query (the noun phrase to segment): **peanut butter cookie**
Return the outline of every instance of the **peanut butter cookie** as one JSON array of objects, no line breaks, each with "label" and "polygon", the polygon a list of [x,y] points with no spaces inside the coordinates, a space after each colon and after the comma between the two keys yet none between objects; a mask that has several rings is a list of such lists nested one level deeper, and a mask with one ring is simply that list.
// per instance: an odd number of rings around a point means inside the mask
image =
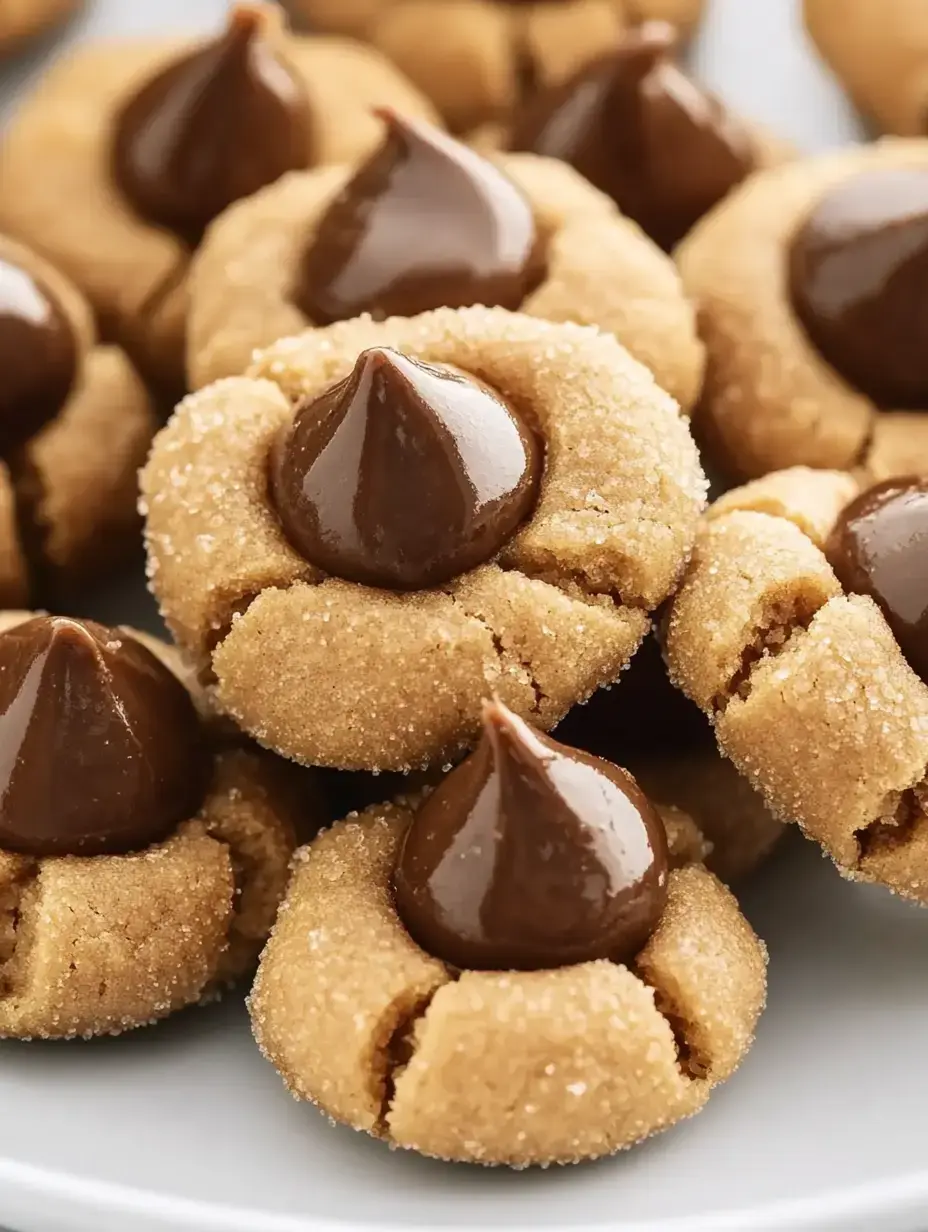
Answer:
[{"label": "peanut butter cookie", "polygon": [[145,458],[157,421],[142,383],[121,349],[98,343],[91,311],[85,299],[65,277],[28,249],[0,235],[0,501],[0,605],[18,607],[37,597],[54,599],[123,562],[140,541],[140,524],[137,512],[137,471]]},{"label": "peanut butter cookie", "polygon": [[738,477],[753,477],[796,464],[841,470],[863,465],[873,476],[928,469],[928,318],[924,310],[924,289],[928,275],[928,140],[887,139],[869,147],[855,147],[758,173],[704,219],[676,252],[685,287],[697,305],[709,363],[697,427],[725,468]]},{"label": "peanut butter cookie", "polygon": [[4,0],[0,10],[0,55],[5,54],[24,40],[40,34],[64,21],[83,5],[83,0]]},{"label": "peanut butter cookie", "polygon": [[928,832],[925,779],[928,757],[928,662],[924,626],[928,549],[928,496],[923,478],[894,479],[867,486],[847,474],[798,468],[762,478],[725,496],[710,509],[668,624],[666,651],[671,674],[712,718],[720,747],[763,793],[771,809],[821,843],[847,877],[883,883],[903,896],[928,902]]},{"label": "peanut butter cookie", "polygon": [[484,706],[482,739],[476,750],[420,805],[379,806],[339,823],[298,854],[287,897],[262,960],[250,1004],[257,1041],[296,1096],[314,1101],[328,1116],[399,1146],[443,1159],[514,1166],[578,1162],[624,1149],[698,1111],[745,1057],[765,998],[765,952],[723,885],[698,865],[671,871],[666,836],[657,813],[627,771],[546,738],[497,702]]},{"label": "peanut butter cookie", "polygon": [[610,49],[628,27],[651,18],[664,19],[687,31],[695,24],[703,7],[701,0],[425,0],[286,0],[288,9],[317,27],[368,39],[395,62],[439,108],[452,128],[461,132],[506,113],[539,88],[558,83],[592,59]]},{"label": "peanut butter cookie", "polygon": [[260,751],[221,742],[198,690],[193,692],[173,649],[132,629],[110,629],[88,621],[9,612],[0,615],[0,735],[12,754],[5,765],[0,820],[0,1036],[56,1038],[116,1033],[154,1021],[201,999],[247,972],[258,956],[282,896],[299,826],[320,820],[309,776]]},{"label": "peanut butter cookie", "polygon": [[185,400],[157,439],[142,477],[151,587],[172,630],[212,684],[216,703],[262,743],[300,762],[352,769],[403,769],[450,759],[478,734],[481,699],[493,688],[514,709],[547,728],[600,685],[615,679],[648,630],[648,613],[673,590],[687,557],[706,488],[695,447],[676,404],[610,335],[571,324],[555,324],[500,309],[470,308],[374,322],[364,317],[282,341],[261,355],[248,376],[220,381]]},{"label": "peanut butter cookie", "polygon": [[621,41],[554,86],[531,97],[504,125],[479,131],[473,138],[477,146],[491,145],[563,159],[608,196],[660,246],[669,252],[699,219],[757,168],[776,165],[795,156],[790,145],[738,119],[721,101],[688,76],[676,60],[678,34],[668,22],[651,21],[629,32]]},{"label": "peanut butter cookie", "polygon": [[381,124],[369,109],[388,104],[400,112],[432,116],[429,105],[373,50],[333,38],[293,37],[283,28],[277,7],[243,4],[233,6],[226,31],[210,43],[157,39],[87,45],[68,54],[52,67],[9,125],[0,148],[0,228],[32,245],[72,279],[88,297],[107,336],[121,343],[155,382],[169,388],[183,388],[186,273],[190,258],[210,221],[233,201],[248,195],[293,169],[362,157],[378,140]]},{"label": "peanut butter cookie", "polygon": [[597,325],[614,334],[686,411],[694,405],[703,378],[703,351],[696,335],[695,312],[683,295],[675,266],[603,197],[564,164],[528,155],[503,155],[491,162],[422,121],[390,115],[385,141],[358,170],[332,167],[293,174],[228,210],[214,223],[191,268],[187,374],[193,388],[246,369],[256,348],[306,328],[369,312],[377,318],[473,304],[498,305],[551,320]]},{"label": "peanut butter cookie", "polygon": [[860,110],[883,131],[906,136],[928,134],[928,11],[921,0],[804,0],[806,26],[823,57],[841,79]]}]

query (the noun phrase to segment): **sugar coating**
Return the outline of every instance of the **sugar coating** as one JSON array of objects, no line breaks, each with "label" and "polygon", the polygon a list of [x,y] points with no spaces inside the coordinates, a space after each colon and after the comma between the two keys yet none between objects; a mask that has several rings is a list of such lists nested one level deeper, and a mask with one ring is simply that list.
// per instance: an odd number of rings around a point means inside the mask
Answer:
[{"label": "sugar coating", "polygon": [[[296,779],[294,770],[264,752],[244,747],[219,748],[215,755],[212,783],[197,816],[181,824],[170,838],[134,854],[32,858],[0,850],[0,1037],[53,1038],[114,1034],[149,1023],[212,995],[250,970],[271,927],[286,884],[288,866],[305,813],[321,819],[321,810],[304,781]],[[144,644],[187,684],[175,650],[142,633],[124,631]],[[0,612],[0,632],[32,617],[30,612]],[[196,692],[194,700],[202,707],[206,699]]]},{"label": "sugar coating", "polygon": [[0,605],[7,608],[27,605],[39,572],[42,582],[58,595],[96,578],[123,562],[137,547],[140,526],[137,511],[137,471],[144,461],[157,423],[149,394],[125,354],[117,347],[98,343],[90,305],[74,284],[35,252],[4,236],[0,236],[0,256],[28,272],[50,291],[70,325],[76,342],[77,368],[74,383],[60,411],[14,455],[0,465]]},{"label": "sugar coating", "polygon": [[[547,270],[544,282],[525,300],[521,311],[549,320],[595,325],[615,334],[634,357],[651,369],[656,379],[687,411],[692,408],[702,383],[705,353],[697,337],[694,310],[683,294],[678,273],[671,260],[604,196],[564,163],[527,154],[495,155],[500,168],[524,191],[546,244]],[[311,323],[292,300],[303,254],[312,243],[320,220],[353,171],[349,167],[327,167],[290,174],[252,197],[230,207],[214,224],[192,263],[189,282],[188,375],[191,389],[245,370],[255,349],[304,330]]]},{"label": "sugar coating", "polygon": [[516,1166],[569,1162],[614,1153],[701,1109],[714,1085],[732,1073],[748,1049],[765,997],[766,954],[727,890],[703,868],[689,867],[671,872],[668,904],[659,927],[631,969],[602,961],[535,973],[454,972],[417,948],[394,910],[390,885],[398,847],[411,815],[407,808],[383,805],[342,821],[297,854],[288,894],[262,958],[250,1005],[256,1040],[296,1096],[314,1101],[326,1114],[396,1145],[446,1159]]},{"label": "sugar coating", "polygon": [[[908,666],[882,614],[870,598],[843,595],[819,547],[797,529],[812,509],[818,538],[827,535],[827,521],[819,516],[834,500],[836,476],[808,471],[799,486],[796,474],[765,484],[785,503],[779,517],[749,511],[752,489],[763,507],[771,508],[761,482],[727,498],[729,509],[707,521],[669,619],[666,654],[672,676],[713,718],[719,747],[761,792],[774,814],[796,822],[823,846],[847,876],[879,882],[914,900],[928,902],[928,844],[926,840],[924,780],[928,763],[928,689]],[[774,638],[756,635],[772,627],[757,620],[758,595],[766,604],[774,590],[788,600],[780,605]],[[725,683],[726,672],[739,659],[743,669]],[[722,594],[730,607],[720,620],[717,614]],[[805,489],[796,503],[786,498]]]},{"label": "sugar coating", "polygon": [[81,6],[83,0],[4,0],[0,13],[0,49],[5,53],[21,41],[40,33],[64,20]]},{"label": "sugar coating", "polygon": [[[116,40],[82,46],[55,61],[5,130],[0,172],[0,229],[30,244],[65,273],[84,291],[96,312],[145,370],[168,387],[183,388],[186,271],[190,249],[169,231],[146,222],[116,188],[109,169],[114,122],[123,104],[159,71],[196,48],[189,39]],[[276,30],[279,52],[301,79],[312,108],[314,149],[307,151],[307,160],[349,162],[375,146],[382,128],[369,109],[377,103],[432,120],[434,113],[428,103],[376,51],[337,38],[300,38]]]},{"label": "sugar coating", "polygon": [[859,108],[883,130],[906,136],[924,135],[928,102],[928,14],[921,0],[884,0],[876,6],[869,0],[805,0],[804,9],[806,27],[822,56],[840,78]]},{"label": "sugar coating", "polygon": [[[707,347],[708,366],[699,415],[704,432],[717,444],[730,470],[746,479],[796,465],[847,470],[866,462],[870,433],[880,424],[876,406],[850,387],[819,355],[792,311],[787,284],[787,250],[796,228],[828,189],[858,172],[877,167],[928,166],[928,142],[896,139],[834,152],[765,170],[749,178],[696,226],[675,253],[686,291],[698,305],[701,335]],[[920,426],[927,416],[912,413],[908,425],[928,447],[928,437]],[[928,464],[928,450],[916,456],[910,448],[908,457],[922,469]]]},{"label": "sugar coating", "polygon": [[650,18],[663,18],[686,30],[696,23],[703,7],[702,0],[568,0],[516,6],[503,0],[454,0],[437,6],[430,0],[286,0],[287,9],[316,29],[327,29],[368,39],[400,67],[418,87],[436,103],[454,129],[463,131],[510,110],[523,94],[527,79],[535,88],[559,82],[593,58],[612,49],[625,29]]},{"label": "sugar coating", "polygon": [[823,547],[840,513],[861,490],[861,481],[852,474],[840,471],[815,471],[802,466],[772,473],[734,489],[718,498],[706,511],[706,520],[715,520],[736,510],[751,511],[790,521],[819,548]]},{"label": "sugar coating", "polygon": [[[187,398],[158,437],[142,477],[151,587],[176,638],[214,680],[216,702],[261,741],[296,761],[354,769],[402,769],[444,760],[464,747],[478,730],[481,701],[495,689],[520,715],[550,727],[577,701],[616,677],[648,629],[647,611],[661,602],[675,585],[689,551],[705,487],[694,444],[674,402],[611,336],[569,324],[554,324],[499,309],[473,308],[376,323],[365,317],[281,341],[258,357],[249,377],[225,379]],[[547,444],[546,466],[536,511],[494,562],[434,590],[397,594],[326,578],[291,549],[267,497],[266,465],[270,444],[302,396],[311,398],[350,372],[360,351],[372,345],[391,345],[417,358],[454,364],[485,380],[534,414]]]}]

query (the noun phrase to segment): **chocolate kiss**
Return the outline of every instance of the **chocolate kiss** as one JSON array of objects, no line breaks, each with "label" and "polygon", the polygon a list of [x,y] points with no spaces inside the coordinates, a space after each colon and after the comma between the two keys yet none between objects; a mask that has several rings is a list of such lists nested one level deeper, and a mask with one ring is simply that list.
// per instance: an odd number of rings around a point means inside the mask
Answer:
[{"label": "chocolate kiss", "polygon": [[566,161],[609,196],[663,248],[669,251],[711,207],[724,197],[752,168],[753,160],[747,135],[716,98],[695,85],[672,60],[677,35],[669,24],[649,21],[628,35],[616,50],[594,61],[565,82],[531,100],[513,123],[509,148],[553,157]]},{"label": "chocolate kiss", "polygon": [[40,856],[131,851],[165,838],[179,822],[195,815],[203,797],[208,765],[199,720],[188,692],[153,654],[127,634],[89,621],[39,616],[0,634],[0,848]]},{"label": "chocolate kiss", "polygon": [[340,578],[401,591],[439,585],[493,557],[533,507],[542,463],[541,447],[514,409],[494,389],[450,365],[422,363],[386,347],[363,351],[349,377],[300,408],[292,425],[277,441],[272,456],[271,479],[274,501],[287,536],[307,561]]},{"label": "chocolate kiss", "polygon": [[928,683],[928,478],[906,477],[882,482],[865,491],[845,508],[827,543],[827,555],[846,592],[871,596],[882,610],[905,658],[922,680]]},{"label": "chocolate kiss", "polygon": [[0,259],[0,403],[0,454],[7,454],[32,436],[63,407],[74,381],[77,365],[77,345],[73,327],[56,300],[29,272],[6,260]]},{"label": "chocolate kiss", "polygon": [[369,313],[376,318],[413,315],[442,306],[455,308],[479,304],[516,309],[544,277],[544,261],[531,208],[519,189],[494,164],[430,125],[379,110],[387,126],[386,138],[329,208],[303,258],[293,298],[312,322],[327,323]]},{"label": "chocolate kiss", "polygon": [[287,171],[307,166],[311,132],[311,114],[303,86],[277,54],[267,36],[274,12],[263,6],[238,5],[233,10],[224,36],[166,67],[129,100],[117,118],[112,162],[115,181],[141,216],[171,230],[192,244],[198,243],[207,225],[229,205],[276,180]]},{"label": "chocolate kiss", "polygon": [[537,970],[604,958],[619,962],[632,960],[653,932],[666,902],[668,855],[663,823],[629,774],[614,765],[565,746],[531,728],[498,702],[485,704],[483,736],[474,754],[448,775],[419,809],[406,835],[394,877],[396,907],[411,936],[430,954],[460,968]]},{"label": "chocolate kiss", "polygon": [[793,306],[807,333],[824,358],[850,383],[882,407],[928,409],[928,169],[917,167],[877,167],[846,178],[826,193],[797,232],[789,253],[789,277]]}]

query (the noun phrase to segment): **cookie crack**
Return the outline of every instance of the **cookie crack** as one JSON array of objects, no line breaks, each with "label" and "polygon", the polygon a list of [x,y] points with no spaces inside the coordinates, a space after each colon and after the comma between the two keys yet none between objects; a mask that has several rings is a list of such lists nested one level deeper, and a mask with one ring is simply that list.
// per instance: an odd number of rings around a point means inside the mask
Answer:
[{"label": "cookie crack", "polygon": [[0,887],[0,999],[5,999],[13,995],[15,990],[19,953],[27,921],[37,896],[37,885],[39,874],[39,862],[32,860],[24,860],[21,868]]},{"label": "cookie crack", "polygon": [[[417,1030],[439,989],[435,988],[427,993],[416,997],[411,1004],[401,1008],[395,1001],[389,1006],[384,1017],[389,1026],[385,1041],[374,1055],[372,1069],[372,1079],[379,1104],[379,1112],[372,1132],[378,1136],[389,1139],[390,1135],[389,1119],[398,1081],[415,1054]],[[459,977],[450,972],[448,982],[453,982]]]},{"label": "cookie crack", "polygon": [[518,653],[515,649],[506,646],[502,636],[496,631],[485,617],[465,604],[453,591],[443,591],[458,609],[468,618],[484,629],[490,638],[501,672],[513,666],[519,669],[524,675],[524,680],[532,690],[534,700],[531,707],[532,714],[538,716],[549,699],[534,673],[534,667],[531,661]]},{"label": "cookie crack", "polygon": [[718,717],[734,699],[745,701],[752,691],[754,674],[759,664],[772,660],[783,654],[798,636],[807,631],[820,607],[809,597],[801,594],[770,604],[762,619],[755,623],[748,642],[742,649],[739,665],[710,702],[710,711]]},{"label": "cookie crack", "polygon": [[856,867],[862,869],[869,862],[909,846],[927,821],[924,804],[926,786],[924,777],[918,785],[903,790],[895,800],[891,808],[856,831],[854,835],[858,850]]},{"label": "cookie crack", "polygon": [[676,1065],[682,1077],[689,1081],[705,1082],[711,1080],[712,1068],[711,1058],[697,1042],[695,1027],[676,998],[667,989],[656,985],[636,963],[629,966],[634,975],[653,992],[655,1008],[667,1024],[672,1036],[676,1053]]},{"label": "cookie crack", "polygon": [[597,587],[591,584],[586,575],[579,570],[573,570],[558,566],[549,569],[522,564],[518,566],[497,562],[502,572],[515,574],[527,580],[542,582],[563,592],[571,598],[588,606],[599,607],[597,600],[606,599],[617,608],[649,613],[652,609],[641,596],[627,596],[614,587]]}]

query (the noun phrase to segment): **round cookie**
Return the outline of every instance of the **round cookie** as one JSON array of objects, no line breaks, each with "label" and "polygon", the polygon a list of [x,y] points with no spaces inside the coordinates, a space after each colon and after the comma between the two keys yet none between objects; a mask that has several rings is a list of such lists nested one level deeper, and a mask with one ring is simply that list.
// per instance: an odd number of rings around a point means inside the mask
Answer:
[{"label": "round cookie", "polygon": [[[142,477],[151,587],[175,636],[212,681],[216,703],[262,743],[304,763],[352,769],[401,769],[448,760],[466,747],[478,730],[481,700],[490,688],[519,713],[550,729],[574,703],[617,676],[648,630],[648,612],[673,590],[687,556],[706,487],[694,445],[676,405],[613,338],[590,328],[546,322],[500,309],[472,308],[376,322],[360,318],[282,341],[262,354],[246,378],[229,378],[186,398],[157,439]],[[336,446],[326,454],[325,439],[346,421]]]},{"label": "round cookie", "polygon": [[883,0],[879,5],[867,0],[803,0],[806,28],[824,59],[843,82],[859,109],[883,131],[904,136],[928,135],[928,12],[921,0]]},{"label": "round cookie", "polygon": [[518,1167],[574,1162],[615,1153],[698,1111],[745,1057],[765,996],[765,953],[728,891],[699,865],[671,870],[661,822],[628,773],[541,736],[497,703],[486,707],[481,745],[422,803],[377,806],[338,823],[297,855],[289,890],[259,968],[250,1006],[257,1042],[297,1097],[314,1101],[327,1116],[401,1147],[443,1159]]},{"label": "round cookie", "polygon": [[537,89],[559,82],[585,63],[609,49],[629,26],[650,19],[665,19],[685,31],[694,26],[702,9],[702,0],[540,0],[528,3],[507,0],[352,0],[287,0],[287,8],[319,29],[326,29],[367,39],[394,61],[438,107],[454,131],[463,131],[503,115]]},{"label": "round cookie", "polygon": [[83,0],[4,0],[0,13],[0,55],[5,54],[23,41],[40,34],[64,21],[82,6]]},{"label": "round cookie", "polygon": [[586,703],[573,708],[553,733],[558,740],[628,769],[651,800],[667,827],[671,850],[678,862],[703,863],[726,884],[734,884],[750,874],[768,858],[783,836],[787,827],[771,814],[760,795],[730,761],[719,754],[711,727],[702,713],[668,678],[657,635],[650,635],[614,685],[597,691]]},{"label": "round cookie", "polygon": [[137,631],[59,617],[36,617],[27,612],[0,613],[0,727],[13,725],[5,743],[16,741],[17,756],[6,769],[0,819],[0,1037],[53,1038],[114,1034],[149,1023],[213,995],[253,967],[285,888],[289,858],[307,822],[321,823],[309,776],[246,744],[226,742],[173,648]]},{"label": "round cookie", "polygon": [[886,139],[872,146],[851,148],[758,173],[704,219],[675,253],[686,290],[696,303],[707,354],[706,381],[695,428],[706,438],[710,456],[735,477],[753,477],[794,465],[842,469],[864,466],[873,476],[923,470],[928,464],[928,343],[921,297],[928,266],[928,140]]},{"label": "round cookie", "polygon": [[98,342],[90,306],[72,283],[32,251],[0,235],[0,363],[3,373],[0,407],[0,606],[19,607],[36,597],[53,600],[122,563],[139,546],[140,524],[137,512],[137,472],[145,458],[157,423],[146,389],[121,349]]},{"label": "round cookie", "polygon": [[925,578],[926,509],[921,480],[889,480],[861,490],[861,480],[844,473],[797,468],[765,477],[728,494],[710,508],[686,576],[672,607],[665,648],[672,676],[712,718],[720,748],[761,791],[774,814],[796,822],[824,847],[847,877],[883,883],[905,897],[928,902],[928,827],[925,820],[925,768],[928,763],[928,692],[918,616],[926,607],[918,597]]},{"label": "round cookie", "polygon": [[650,21],[629,31],[625,37],[558,83],[533,95],[502,124],[485,126],[471,136],[477,147],[503,148],[556,158],[569,164],[608,196],[662,248],[670,252],[698,220],[756,169],[779,164],[795,156],[792,147],[763,130],[740,120],[721,100],[688,76],[676,58],[679,33],[665,21]]},{"label": "round cookie", "polygon": [[[635,358],[650,367],[658,383],[689,411],[702,387],[703,353],[696,335],[695,312],[680,290],[679,277],[671,261],[565,164],[529,155],[499,155],[492,163],[424,123],[391,117],[385,143],[357,171],[342,166],[295,173],[231,208],[212,227],[190,270],[190,313],[188,319],[188,377],[192,389],[218,378],[243,372],[256,349],[317,323],[324,323],[334,315],[410,315],[428,308],[492,302],[553,321],[596,325],[615,334]],[[521,268],[513,269],[513,241],[516,220],[523,226]],[[407,243],[411,225],[429,233],[414,246]],[[313,321],[310,314],[325,312],[326,321]]]},{"label": "round cookie", "polygon": [[211,42],[153,38],[92,44],[71,51],[52,66],[36,92],[24,102],[6,129],[0,170],[0,228],[35,247],[82,288],[99,317],[105,336],[120,341],[152,380],[170,390],[183,388],[186,273],[191,254],[209,221],[227,205],[298,167],[348,162],[363,155],[379,140],[380,124],[370,109],[378,104],[430,119],[432,109],[404,79],[373,50],[337,38],[291,36],[283,27],[276,6],[240,4],[232,8],[226,32]]}]

